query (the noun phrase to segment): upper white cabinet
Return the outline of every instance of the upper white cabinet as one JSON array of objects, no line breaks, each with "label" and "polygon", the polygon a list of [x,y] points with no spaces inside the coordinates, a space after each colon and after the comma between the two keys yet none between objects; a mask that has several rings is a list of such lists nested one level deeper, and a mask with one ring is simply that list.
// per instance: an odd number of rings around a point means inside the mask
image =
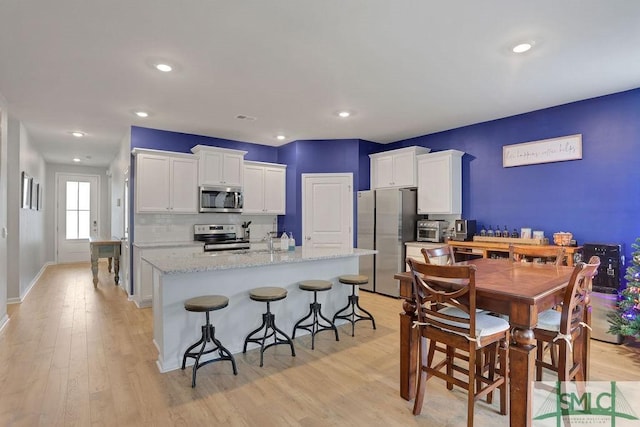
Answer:
[{"label": "upper white cabinet", "polygon": [[423,147],[414,146],[405,148],[378,153],[370,155],[371,167],[371,189],[387,188],[392,187],[417,187],[416,156],[420,154],[429,153],[430,149]]},{"label": "upper white cabinet", "polygon": [[462,210],[462,158],[464,152],[453,150],[447,150],[439,152],[431,153],[417,156],[418,178],[418,214],[460,214]]},{"label": "upper white cabinet", "polygon": [[238,150],[227,149],[209,146],[197,145],[190,150],[199,157],[199,172],[198,185],[214,185],[237,186],[242,187],[243,183],[243,171],[244,157],[247,152]]},{"label": "upper white cabinet", "polygon": [[243,214],[261,214],[284,215],[286,210],[286,165],[258,162],[244,161],[244,180],[243,195],[244,199],[243,210]]},{"label": "upper white cabinet", "polygon": [[136,157],[136,171],[135,179],[136,183],[135,204],[137,213],[198,213],[198,165],[197,158],[190,154],[176,153],[153,150],[134,149],[133,153]]}]

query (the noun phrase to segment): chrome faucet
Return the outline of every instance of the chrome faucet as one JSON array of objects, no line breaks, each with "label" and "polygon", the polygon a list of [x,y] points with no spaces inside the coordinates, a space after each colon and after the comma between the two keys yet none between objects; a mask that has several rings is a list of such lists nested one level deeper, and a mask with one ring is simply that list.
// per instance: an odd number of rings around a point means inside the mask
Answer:
[{"label": "chrome faucet", "polygon": [[275,240],[274,240],[277,236],[277,232],[267,232],[265,239],[267,243],[267,247],[270,252],[274,252],[275,248],[274,249]]}]

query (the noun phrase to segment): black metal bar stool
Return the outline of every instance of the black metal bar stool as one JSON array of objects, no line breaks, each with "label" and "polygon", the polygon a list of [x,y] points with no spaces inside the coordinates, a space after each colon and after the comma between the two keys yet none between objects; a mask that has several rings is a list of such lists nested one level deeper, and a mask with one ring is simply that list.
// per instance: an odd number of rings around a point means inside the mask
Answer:
[{"label": "black metal bar stool", "polygon": [[[192,374],[192,388],[196,385],[196,371],[203,366],[213,362],[228,360],[232,362],[234,376],[237,375],[237,369],[234,357],[221,343],[215,336],[215,329],[210,322],[210,312],[224,308],[228,306],[229,300],[227,297],[218,295],[208,295],[188,299],[184,304],[185,310],[193,312],[205,312],[206,318],[206,322],[202,327],[202,335],[199,341],[189,347],[184,354],[182,366],[183,371],[186,365],[186,361],[188,357],[195,359]],[[204,355],[214,352],[218,351],[219,357],[205,361],[200,364],[200,358]],[[205,351],[205,347],[210,341],[214,347]],[[201,346],[199,351],[192,352],[197,346]]]},{"label": "black metal bar stool", "polygon": [[[270,303],[284,299],[287,295],[287,289],[280,287],[261,287],[250,290],[250,299],[261,302],[267,302],[267,311],[262,316],[262,324],[248,335],[245,340],[243,353],[246,353],[248,342],[260,344],[260,366],[263,367],[263,355],[265,350],[270,347],[281,344],[289,344],[291,348],[292,356],[296,357],[293,342],[289,336],[276,326],[275,321],[275,316],[270,309]],[[266,344],[267,340],[273,336],[273,342]],[[253,336],[258,335],[258,337]]]},{"label": "black metal bar stool", "polygon": [[[338,331],[333,321],[325,317],[321,311],[321,304],[317,302],[317,292],[330,290],[333,284],[329,281],[323,280],[308,280],[299,283],[299,289],[307,291],[312,291],[314,295],[313,303],[310,304],[310,309],[309,313],[295,324],[293,331],[292,337],[294,340],[297,328],[309,331],[311,335],[312,344],[311,348],[314,349],[315,334],[321,331],[332,330],[335,332],[336,341],[339,341]],[[303,322],[311,318],[309,323],[303,324]],[[324,320],[326,323],[322,325],[321,320]]]},{"label": "black metal bar stool", "polygon": [[[347,305],[336,313],[333,318],[333,322],[335,323],[336,319],[344,319],[349,321],[352,326],[352,336],[354,336],[355,323],[362,320],[370,320],[372,323],[374,331],[376,328],[374,318],[371,313],[366,310],[359,305],[359,297],[356,293],[356,289],[360,285],[368,283],[368,277],[363,275],[344,275],[339,277],[339,282],[346,285],[352,286],[352,293],[349,297]],[[360,311],[366,314],[366,316],[361,314],[356,311],[356,307]]]}]

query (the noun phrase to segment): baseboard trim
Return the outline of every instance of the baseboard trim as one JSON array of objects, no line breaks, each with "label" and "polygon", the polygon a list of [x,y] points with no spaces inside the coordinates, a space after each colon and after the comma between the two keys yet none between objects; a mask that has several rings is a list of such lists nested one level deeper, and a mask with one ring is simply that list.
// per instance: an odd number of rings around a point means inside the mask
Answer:
[{"label": "baseboard trim", "polygon": [[5,314],[1,320],[0,318],[0,332],[2,331],[5,326],[9,323],[9,318],[7,314]]},{"label": "baseboard trim", "polygon": [[7,300],[7,304],[13,304],[22,303],[27,296],[36,284],[46,269],[48,267],[55,264],[52,262],[46,262],[41,268],[40,270],[34,278],[30,283],[25,292],[16,298],[10,298]]}]

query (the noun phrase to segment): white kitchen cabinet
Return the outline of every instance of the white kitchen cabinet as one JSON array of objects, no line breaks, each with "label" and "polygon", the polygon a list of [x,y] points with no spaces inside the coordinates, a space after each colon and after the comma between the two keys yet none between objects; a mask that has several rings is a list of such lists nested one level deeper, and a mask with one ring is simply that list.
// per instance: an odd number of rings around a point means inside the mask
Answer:
[{"label": "white kitchen cabinet", "polygon": [[248,152],[244,151],[197,145],[190,150],[199,157],[199,172],[198,185],[218,185],[242,187],[243,183],[243,172],[244,156]]},{"label": "white kitchen cabinet", "polygon": [[196,157],[190,154],[166,152],[162,151],[134,149],[133,152],[136,157],[136,186],[135,199],[136,213],[198,213],[198,191],[197,177],[198,165]]},{"label": "white kitchen cabinet", "polygon": [[[405,242],[406,250],[406,258],[410,258],[424,263],[424,257],[421,252],[422,248],[431,249],[441,247],[446,245],[446,243],[440,243],[418,242]],[[432,263],[442,265],[446,262],[446,257],[437,257],[432,260]],[[409,271],[409,267],[405,262],[406,271]]]},{"label": "white kitchen cabinet", "polygon": [[453,150],[447,150],[439,152],[431,153],[417,156],[418,180],[418,214],[460,214],[462,210],[462,158],[464,152]]},{"label": "white kitchen cabinet", "polygon": [[244,200],[243,209],[243,213],[248,214],[261,214],[284,215],[286,211],[286,165],[258,162],[250,162],[248,161],[244,163],[244,181],[243,194]]},{"label": "white kitchen cabinet", "polygon": [[371,169],[371,189],[402,187],[417,187],[416,161],[416,156],[419,154],[429,153],[430,149],[423,147],[414,146],[405,148],[378,153],[370,155]]}]

